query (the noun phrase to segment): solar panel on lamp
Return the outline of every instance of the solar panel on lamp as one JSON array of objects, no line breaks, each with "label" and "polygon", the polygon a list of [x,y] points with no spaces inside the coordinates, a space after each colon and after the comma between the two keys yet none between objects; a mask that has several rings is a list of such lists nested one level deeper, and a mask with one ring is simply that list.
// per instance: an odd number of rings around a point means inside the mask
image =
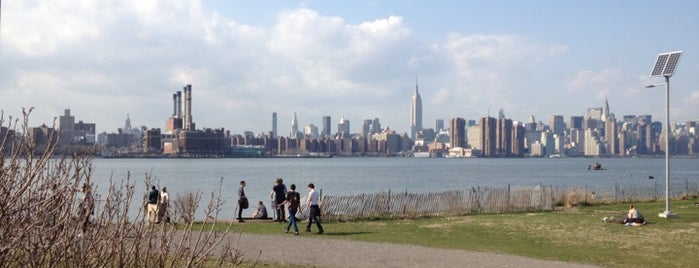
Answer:
[{"label": "solar panel on lamp", "polygon": [[669,55],[670,54],[664,53],[663,54],[659,54],[657,60],[653,69],[650,75],[650,77],[654,77],[661,76],[662,74],[668,59]]},{"label": "solar panel on lamp", "polygon": [[677,52],[674,52],[670,53],[669,57],[663,72],[663,76],[672,76],[674,73],[676,69],[680,57],[682,53],[681,51]]}]

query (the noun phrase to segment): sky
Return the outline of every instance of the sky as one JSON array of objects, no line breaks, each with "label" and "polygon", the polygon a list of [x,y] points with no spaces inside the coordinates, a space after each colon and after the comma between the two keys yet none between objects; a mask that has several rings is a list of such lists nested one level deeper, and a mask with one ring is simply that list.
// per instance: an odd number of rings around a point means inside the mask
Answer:
[{"label": "sky", "polygon": [[503,111],[508,119],[527,122],[531,116],[548,124],[551,115],[585,115],[588,108],[603,106],[606,98],[618,120],[624,115],[652,115],[654,121],[665,121],[665,87],[645,88],[648,83],[664,83],[664,79],[648,77],[659,53],[683,50],[676,74],[670,78],[670,122],[699,121],[699,37],[695,30],[699,22],[699,1],[597,1],[581,0],[559,1],[322,1],[134,0],[112,1],[25,0],[0,2],[0,108],[6,127],[8,118],[21,118],[23,108],[35,107],[30,116],[30,126],[50,125],[69,108],[77,121],[97,124],[97,132],[117,132],[129,115],[133,127],[163,128],[173,109],[172,94],[192,84],[192,118],[198,128],[224,128],[234,134],[251,131],[257,134],[272,130],[272,112],[278,113],[278,134],[285,136],[290,132],[292,116],[296,113],[300,127],[312,124],[322,129],[322,116],[332,116],[333,132],[342,116],[351,122],[351,132],[359,132],[362,120],[379,118],[382,125],[402,134],[410,131],[410,102],[417,83],[422,98],[424,127],[434,128],[436,119],[476,119]]}]

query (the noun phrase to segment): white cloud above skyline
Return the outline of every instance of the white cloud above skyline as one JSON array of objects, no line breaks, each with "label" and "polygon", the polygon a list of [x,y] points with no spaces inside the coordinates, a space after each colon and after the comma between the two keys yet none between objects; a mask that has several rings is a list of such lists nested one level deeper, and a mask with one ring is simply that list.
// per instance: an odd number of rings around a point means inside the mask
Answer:
[{"label": "white cloud above skyline", "polygon": [[[516,121],[525,121],[531,115],[547,123],[552,114],[583,115],[588,107],[599,107],[607,97],[613,112],[620,114],[652,114],[655,120],[663,120],[664,103],[657,101],[664,92],[645,89],[643,85],[654,81],[646,77],[655,57],[662,50],[650,45],[639,52],[611,51],[609,55],[598,55],[604,48],[586,46],[592,37],[581,36],[581,42],[571,42],[568,35],[541,35],[525,32],[490,30],[488,23],[475,24],[479,31],[467,31],[473,28],[438,28],[424,33],[426,21],[413,19],[413,13],[389,13],[360,21],[352,14],[327,11],[313,2],[277,8],[266,23],[242,21],[225,10],[212,7],[208,1],[152,1],[88,2],[35,0],[3,3],[0,30],[0,108],[7,114],[19,115],[22,107],[36,107],[31,118],[33,125],[46,124],[69,108],[77,120],[97,123],[98,131],[115,132],[129,115],[134,125],[161,129],[172,112],[171,95],[187,84],[193,85],[193,118],[198,127],[223,128],[239,133],[248,130],[259,133],[271,130],[271,113],[279,113],[279,135],[288,134],[292,114],[296,111],[301,125],[320,125],[322,116],[331,115],[334,126],[343,115],[352,122],[352,131],[356,133],[363,119],[380,118],[382,124],[402,133],[409,129],[409,103],[417,78],[422,96],[425,127],[433,127],[435,118],[447,120],[456,117],[476,119],[504,108],[506,115]],[[696,105],[698,57],[687,51],[678,70],[672,120],[699,120]],[[695,37],[685,42],[687,49],[698,43]],[[639,46],[632,40],[621,40],[631,46]],[[239,4],[254,13],[256,8]],[[464,24],[475,23],[465,18]]]}]

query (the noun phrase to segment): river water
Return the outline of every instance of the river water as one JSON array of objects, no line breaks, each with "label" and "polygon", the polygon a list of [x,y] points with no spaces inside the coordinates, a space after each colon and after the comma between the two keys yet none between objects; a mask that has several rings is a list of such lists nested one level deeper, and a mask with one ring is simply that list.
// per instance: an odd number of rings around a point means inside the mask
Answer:
[{"label": "river water", "polygon": [[[246,193],[252,205],[259,199],[269,205],[271,189],[275,178],[282,177],[287,186],[294,183],[302,194],[307,192],[306,184],[313,182],[324,194],[339,195],[393,191],[417,193],[467,189],[474,187],[508,187],[547,185],[573,187],[604,187],[616,184],[665,184],[665,158],[505,158],[501,159],[485,158],[464,159],[448,158],[365,158],[317,158],[207,159],[95,159],[92,180],[98,186],[97,193],[105,191],[110,178],[117,183],[131,173],[131,181],[136,184],[136,196],[143,196],[148,188],[144,183],[145,174],[151,174],[154,183],[161,187],[166,185],[173,199],[179,193],[202,191],[207,202],[211,193],[217,190],[221,181],[225,215],[231,215],[235,207],[240,179],[247,182]],[[671,159],[670,183],[699,182],[699,159],[691,158]],[[605,170],[588,170],[588,165],[600,162]],[[252,213],[249,208],[246,214]]]}]

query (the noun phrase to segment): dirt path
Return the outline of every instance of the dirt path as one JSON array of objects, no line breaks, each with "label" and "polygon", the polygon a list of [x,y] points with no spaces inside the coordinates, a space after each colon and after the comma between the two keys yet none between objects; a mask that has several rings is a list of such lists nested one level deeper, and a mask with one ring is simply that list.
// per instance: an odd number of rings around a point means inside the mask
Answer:
[{"label": "dirt path", "polygon": [[327,232],[321,236],[314,233],[302,233],[298,236],[292,235],[269,235],[235,234],[230,238],[237,242],[237,247],[242,253],[246,261],[253,262],[257,260],[267,263],[278,263],[320,267],[443,267],[546,267],[596,267],[588,265],[534,259],[516,256],[460,250],[444,249],[438,249],[412,245],[366,242],[332,239],[333,233]]}]

